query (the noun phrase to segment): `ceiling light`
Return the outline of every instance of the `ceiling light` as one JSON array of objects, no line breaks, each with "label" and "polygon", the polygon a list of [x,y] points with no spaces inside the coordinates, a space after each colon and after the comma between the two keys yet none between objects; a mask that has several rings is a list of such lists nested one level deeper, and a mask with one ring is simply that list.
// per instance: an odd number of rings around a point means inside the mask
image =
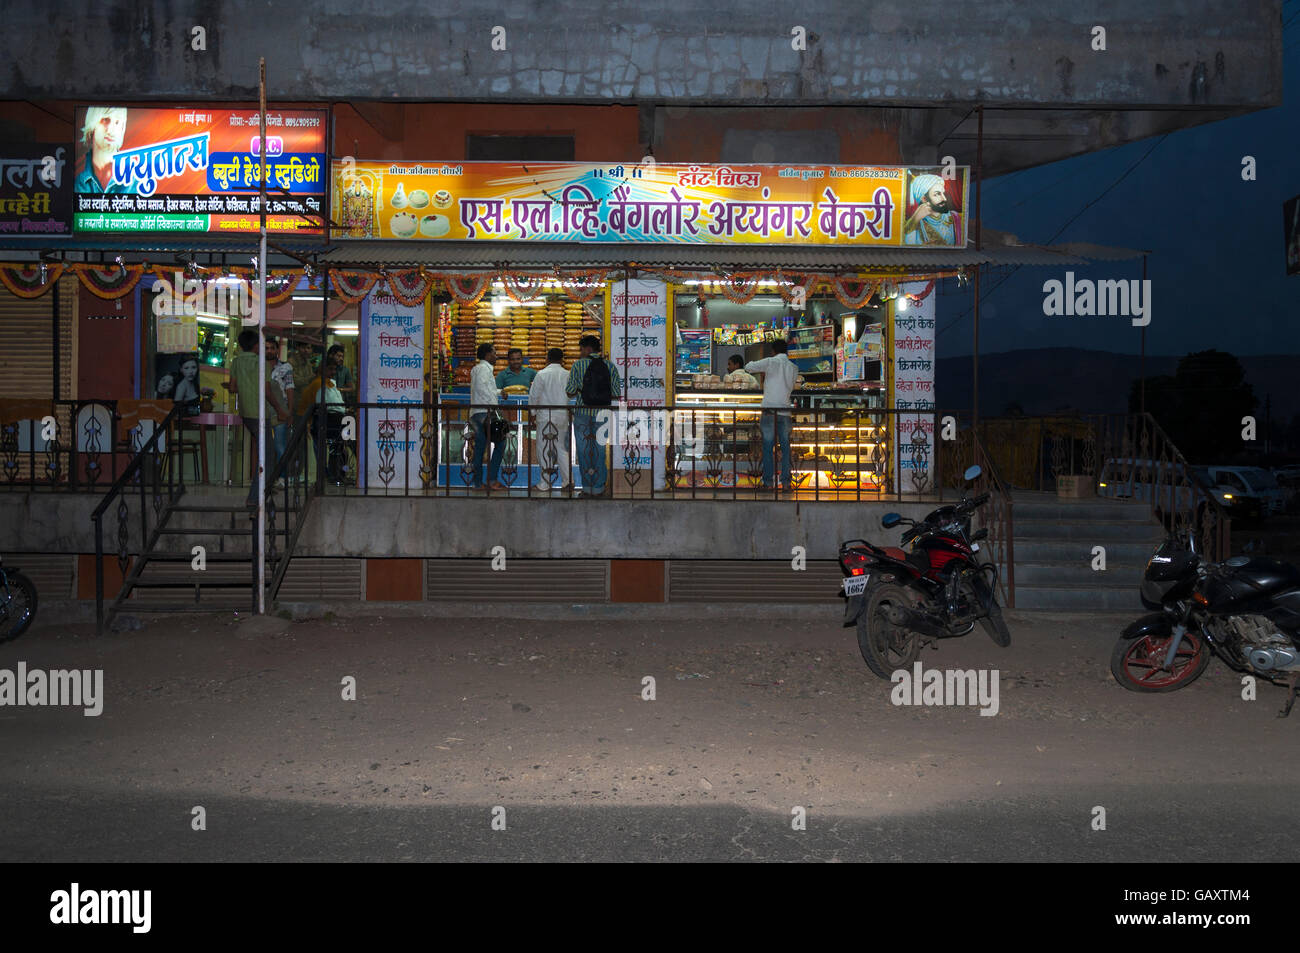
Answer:
[{"label": "ceiling light", "polygon": [[214,316],[208,316],[196,316],[196,321],[203,324],[219,326],[224,328],[229,326],[229,318],[221,318]]}]

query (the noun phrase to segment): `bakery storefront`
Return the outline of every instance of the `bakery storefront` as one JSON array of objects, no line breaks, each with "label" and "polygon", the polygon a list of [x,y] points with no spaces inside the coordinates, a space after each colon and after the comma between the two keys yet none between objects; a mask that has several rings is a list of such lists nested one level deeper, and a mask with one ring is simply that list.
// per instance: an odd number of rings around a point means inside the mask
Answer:
[{"label": "bakery storefront", "polygon": [[742,369],[784,338],[801,374],[793,395],[792,471],[799,497],[855,500],[924,490],[932,480],[935,282],[983,259],[965,246],[967,170],[813,166],[722,166],[335,162],[332,218],[344,227],[324,261],[338,295],[360,305],[361,483],[367,492],[462,492],[470,477],[469,378],[480,343],[494,343],[510,428],[500,479],[515,494],[537,495],[538,484],[583,486],[577,445],[562,432],[537,443],[542,415],[528,406],[526,382],[556,347],[570,369],[583,336],[596,333],[619,369],[622,386],[605,441],[614,497],[752,495],[762,482],[761,384]]}]

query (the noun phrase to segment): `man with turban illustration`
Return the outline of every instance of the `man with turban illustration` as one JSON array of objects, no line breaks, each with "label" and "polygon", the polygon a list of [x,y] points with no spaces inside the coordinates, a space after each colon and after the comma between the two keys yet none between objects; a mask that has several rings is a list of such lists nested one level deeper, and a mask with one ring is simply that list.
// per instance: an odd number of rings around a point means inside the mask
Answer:
[{"label": "man with turban illustration", "polygon": [[946,195],[943,178],[932,174],[921,174],[912,179],[909,192],[910,204],[915,205],[915,210],[903,227],[903,241],[905,245],[934,245],[955,246],[960,243],[960,226],[959,217]]}]

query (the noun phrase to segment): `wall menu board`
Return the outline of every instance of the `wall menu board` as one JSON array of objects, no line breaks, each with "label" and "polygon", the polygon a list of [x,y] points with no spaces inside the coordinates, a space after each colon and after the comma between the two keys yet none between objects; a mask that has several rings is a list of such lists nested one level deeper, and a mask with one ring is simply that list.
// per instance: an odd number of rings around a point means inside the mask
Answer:
[{"label": "wall menu board", "polygon": [[363,403],[388,403],[396,407],[365,410],[365,431],[366,482],[368,486],[398,489],[420,485],[419,431],[424,421],[421,405],[425,388],[425,305],[405,306],[390,293],[373,291],[365,298],[363,313]]},{"label": "wall menu board", "polygon": [[462,162],[392,162],[347,160],[335,162],[332,216],[350,238],[595,242],[674,242],[696,244],[906,246],[965,247],[968,169],[800,165],[713,165]]},{"label": "wall menu board", "polygon": [[666,486],[663,466],[666,435],[656,431],[656,422],[663,427],[663,415],[653,416],[631,409],[641,407],[663,407],[667,402],[669,370],[668,359],[668,289],[665,281],[633,279],[611,284],[610,330],[608,356],[617,367],[625,385],[626,401],[610,424],[615,469],[638,468],[643,471],[655,466],[654,485],[657,490]]},{"label": "wall menu board", "polygon": [[[935,479],[934,459],[935,302],[937,295],[931,294],[904,312],[895,312],[893,319],[894,377],[894,406],[900,412],[894,415],[894,445],[897,449],[898,490],[904,493],[923,492],[932,487]],[[903,292],[918,293],[924,289],[924,283],[900,286]]]},{"label": "wall menu board", "polygon": [[72,232],[72,176],[68,168],[67,149],[65,145],[34,143],[0,143],[0,235],[15,235],[70,236]]},{"label": "wall menu board", "polygon": [[[80,232],[123,232],[245,234],[259,232],[261,156],[258,111],[200,107],[134,108],[98,105],[77,107],[73,178],[75,231]],[[266,152],[268,233],[322,235],[328,167],[324,149],[328,115],[322,110],[268,111]]]}]

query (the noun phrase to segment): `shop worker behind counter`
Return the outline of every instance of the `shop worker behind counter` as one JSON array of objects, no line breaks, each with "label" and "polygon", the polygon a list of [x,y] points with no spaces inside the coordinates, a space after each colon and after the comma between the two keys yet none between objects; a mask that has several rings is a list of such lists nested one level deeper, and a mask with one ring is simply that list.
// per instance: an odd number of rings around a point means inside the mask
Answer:
[{"label": "shop worker behind counter", "polygon": [[[230,371],[230,378],[222,383],[225,389],[235,391],[238,397],[238,409],[243,425],[251,436],[251,483],[246,503],[255,506],[257,486],[257,470],[260,459],[271,459],[273,434],[276,419],[268,412],[266,432],[268,454],[259,453],[257,437],[258,427],[258,352],[259,332],[250,328],[241,332],[238,338],[241,353],[232,360]],[[268,409],[272,409],[281,423],[291,418],[281,390],[268,369],[266,375],[265,390]]]},{"label": "shop worker behind counter", "polygon": [[787,342],[779,339],[770,342],[773,356],[750,362],[743,369],[750,374],[763,373],[762,416],[760,425],[763,449],[762,469],[764,489],[772,489],[775,466],[775,443],[779,441],[782,449],[781,470],[781,487],[787,490],[792,488],[791,434],[792,430],[791,403],[791,392],[798,376],[798,367],[787,357]]},{"label": "shop worker behind counter", "polygon": [[523,351],[519,348],[510,348],[507,353],[508,368],[497,374],[495,381],[497,387],[502,389],[509,386],[519,386],[530,387],[538,372],[534,368],[523,368]]},{"label": "shop worker behind counter", "polygon": [[605,455],[606,447],[597,443],[602,417],[600,410],[609,408],[615,396],[621,394],[622,384],[617,369],[611,361],[601,356],[601,342],[595,335],[589,335],[582,338],[579,345],[581,356],[574,364],[570,372],[566,393],[577,398],[574,425],[578,443],[578,461],[582,475],[584,496],[603,496],[606,490],[607,470]]}]

